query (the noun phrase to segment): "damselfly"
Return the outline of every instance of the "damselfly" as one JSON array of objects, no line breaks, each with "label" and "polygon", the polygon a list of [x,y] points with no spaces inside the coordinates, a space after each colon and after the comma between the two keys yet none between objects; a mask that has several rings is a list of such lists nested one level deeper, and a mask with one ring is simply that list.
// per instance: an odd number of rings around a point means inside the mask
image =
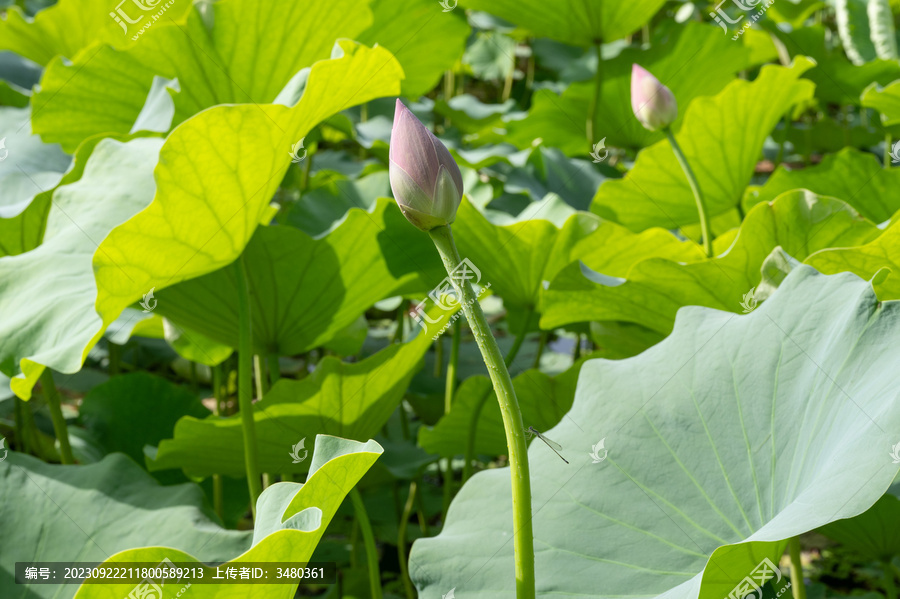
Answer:
[{"label": "damselfly", "polygon": [[540,439],[558,455],[565,463],[570,464],[560,453],[563,449],[561,445],[549,439],[534,428],[531,425],[526,432],[529,436],[529,438],[536,436]]}]

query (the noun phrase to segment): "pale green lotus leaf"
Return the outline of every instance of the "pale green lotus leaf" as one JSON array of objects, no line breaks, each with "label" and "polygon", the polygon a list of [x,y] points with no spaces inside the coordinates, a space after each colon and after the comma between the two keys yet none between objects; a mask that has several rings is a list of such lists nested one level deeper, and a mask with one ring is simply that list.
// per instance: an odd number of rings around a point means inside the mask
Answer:
[{"label": "pale green lotus leaf", "polygon": [[[0,464],[0,532],[2,538],[16,540],[0,544],[0,587],[6,591],[15,588],[17,595],[50,599],[71,598],[78,590],[78,585],[16,585],[14,581],[15,562],[47,561],[64,562],[101,562],[120,552],[148,545],[157,545],[191,553],[205,561],[223,561],[247,550],[251,542],[251,533],[223,529],[199,487],[192,483],[163,487],[123,453],[113,453],[95,464],[68,466],[46,464],[33,457],[16,452],[11,452]],[[130,589],[116,598],[123,599]],[[34,524],[38,516],[41,524]]]},{"label": "pale green lotus leaf", "polygon": [[[766,559],[777,564],[788,539],[866,511],[881,497],[900,469],[888,454],[900,435],[900,412],[895,409],[900,373],[894,366],[900,357],[900,302],[879,302],[868,283],[850,274],[826,276],[805,265],[793,270],[772,297],[747,316],[696,307],[681,309],[672,335],[638,356],[620,361],[590,360],[582,368],[571,412],[545,435],[562,446],[567,465],[539,442],[529,448],[538,595],[584,598],[661,597],[668,599],[719,599],[727,596]],[[410,574],[422,597],[437,598],[454,588],[457,596],[478,599],[513,598],[515,594],[509,469],[484,470],[470,479],[454,499],[440,535],[415,541],[410,555]]]}]

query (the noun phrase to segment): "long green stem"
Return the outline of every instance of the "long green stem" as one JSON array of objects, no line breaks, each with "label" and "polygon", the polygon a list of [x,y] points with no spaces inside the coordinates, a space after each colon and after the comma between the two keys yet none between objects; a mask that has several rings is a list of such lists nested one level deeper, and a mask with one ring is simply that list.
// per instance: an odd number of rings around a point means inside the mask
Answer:
[{"label": "long green stem", "polygon": [[66,422],[62,413],[61,406],[60,396],[52,377],[52,371],[45,367],[40,377],[45,398],[48,404],[52,422],[55,434],[60,444],[60,455],[62,464],[74,464],[75,462],[69,440]]},{"label": "long green stem", "polygon": [[890,168],[892,160],[891,154],[892,138],[891,133],[887,133],[885,139],[885,149],[883,158],[884,164],[884,168]]},{"label": "long green stem", "polygon": [[[222,366],[220,364],[212,367],[212,380],[214,403],[214,408],[213,412],[215,416],[220,416],[223,402],[222,399]],[[222,520],[224,517],[224,503],[223,499],[224,493],[222,476],[219,474],[212,474],[213,488],[213,499],[215,512]]]},{"label": "long green stem", "polygon": [[466,482],[472,473],[474,458],[474,452],[477,429],[477,425],[483,408],[491,394],[489,388],[482,396],[476,405],[470,418],[468,434],[466,442],[465,461],[462,479],[462,485]]},{"label": "long green stem", "polygon": [[457,376],[459,353],[461,337],[461,322],[459,318],[454,324],[451,343],[451,348],[446,376],[445,389],[445,415],[450,411],[454,395]]},{"label": "long green stem", "polygon": [[[510,376],[500,351],[469,280],[456,281],[451,274],[451,279],[459,295],[461,304],[490,375],[498,400],[505,429],[510,467],[513,511],[516,586],[518,599],[534,599],[536,593],[535,586],[534,553],[530,478],[525,431],[521,413]],[[452,273],[461,263],[449,226],[441,226],[428,231],[441,256],[447,272]]]},{"label": "long green stem", "polygon": [[358,490],[354,487],[349,493],[354,509],[356,517],[362,533],[367,560],[370,584],[370,596],[374,599],[382,599],[382,592],[379,567],[379,562],[373,530],[364,504]]},{"label": "long green stem", "polygon": [[508,352],[504,361],[508,369],[511,366],[517,355],[521,347],[528,332],[531,320],[534,312],[533,308],[529,308],[526,312],[522,327],[515,339],[513,345]]},{"label": "long green stem", "polygon": [[245,271],[245,266],[242,257],[235,262],[235,270],[239,303],[238,391],[238,403],[241,416],[245,462],[252,512],[255,520],[256,514],[256,503],[261,491],[261,484],[257,459],[257,448],[254,417],[252,406],[252,393],[253,379],[252,325],[250,311],[250,293]]},{"label": "long green stem", "polygon": [[409,576],[406,555],[406,544],[408,521],[411,515],[415,499],[417,488],[417,484],[415,480],[410,483],[409,494],[401,516],[398,529],[398,541],[397,545],[399,562],[401,571],[401,576],[406,594],[409,599],[415,599],[416,595]]},{"label": "long green stem", "polygon": [[789,540],[790,568],[790,573],[792,592],[794,599],[806,599],[806,590],[804,584],[800,549],[800,545],[798,537],[793,537]]},{"label": "long green stem", "polygon": [[595,73],[593,94],[590,101],[589,108],[589,113],[587,119],[587,135],[589,143],[593,146],[599,140],[595,139],[598,129],[598,108],[602,90],[602,58],[601,43],[598,39],[595,43],[597,66]]},{"label": "long green stem", "polygon": [[710,229],[708,214],[698,182],[682,150],[668,126],[664,131],[671,145],[672,149],[686,176],[694,196],[699,216],[703,248],[707,256],[713,258],[712,240]]}]

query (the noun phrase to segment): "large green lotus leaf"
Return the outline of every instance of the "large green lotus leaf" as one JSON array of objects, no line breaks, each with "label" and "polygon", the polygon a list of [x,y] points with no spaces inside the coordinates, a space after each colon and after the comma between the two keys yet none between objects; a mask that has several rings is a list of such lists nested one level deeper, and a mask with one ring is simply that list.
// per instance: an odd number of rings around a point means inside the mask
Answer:
[{"label": "large green lotus leaf", "polygon": [[538,37],[547,37],[577,46],[589,46],[599,41],[610,42],[628,35],[649,21],[665,2],[661,0],[635,0],[627,4],[606,0],[562,0],[550,3],[539,0],[462,0],[461,4],[466,8],[485,11],[507,20],[527,30]]},{"label": "large green lotus leaf", "polygon": [[878,237],[859,247],[843,247],[835,245],[811,255],[807,261],[812,266],[824,273],[850,272],[867,279],[872,279],[881,269],[887,269],[886,277],[878,276],[873,283],[876,292],[881,299],[887,300],[900,299],[900,246],[900,223],[894,222]]},{"label": "large green lotus leaf", "polygon": [[157,139],[137,139],[125,144],[108,138],[98,143],[84,165],[80,179],[54,191],[42,244],[31,251],[0,259],[0,314],[0,366],[10,377],[26,370],[27,380],[13,379],[13,388],[22,397],[29,397],[34,378],[40,374],[40,367],[32,368],[27,364],[48,365],[61,372],[72,373],[78,371],[90,346],[89,341],[103,327],[94,307],[97,289],[92,270],[92,260],[98,244],[116,226],[126,221],[150,203],[155,189],[152,173],[162,141]]},{"label": "large green lotus leaf", "polygon": [[[89,0],[61,0],[54,5],[40,11],[31,19],[24,17],[18,5],[7,9],[5,20],[0,18],[0,50],[10,50],[39,64],[45,66],[58,56],[74,59],[82,49],[100,42],[120,48],[133,44],[132,36],[169,2],[161,4],[162,0],[148,0],[142,3],[153,11],[142,11],[130,2],[120,3]],[[191,6],[190,0],[174,0],[164,13],[164,19],[179,20]],[[131,35],[127,34],[109,14],[120,7],[133,20],[140,21],[129,26]],[[92,48],[88,55],[97,50]]]},{"label": "large green lotus leaf", "polygon": [[900,169],[885,169],[874,155],[848,147],[835,154],[826,155],[820,164],[807,168],[792,170],[780,166],[759,190],[745,195],[743,203],[745,211],[758,203],[771,201],[785,191],[803,188],[816,193],[841,199],[857,210],[864,217],[876,223],[888,221],[900,207],[900,199],[894,191],[900,187]]},{"label": "large green lotus leaf", "polygon": [[[241,254],[290,163],[289,147],[324,119],[352,104],[399,93],[400,68],[389,52],[342,41],[343,56],[317,63],[311,70],[302,99],[294,108],[281,105],[233,105],[212,108],[182,124],[170,135],[160,150],[158,141],[135,140],[127,145],[144,150],[121,157],[113,150],[123,144],[100,142],[107,151],[97,161],[93,176],[56,191],[56,217],[67,236],[50,235],[51,223],[41,248],[18,257],[25,262],[4,261],[0,268],[16,269],[14,283],[0,290],[0,306],[5,314],[15,314],[14,332],[4,337],[0,352],[0,368],[12,375],[21,369],[25,377],[12,380],[17,395],[27,398],[43,364],[65,373],[77,372],[90,348],[124,309],[150,291],[212,272],[232,262]],[[25,277],[20,265],[40,262],[46,274]],[[59,285],[59,272],[64,272],[68,286]],[[240,148],[241,152],[222,152],[221,148]]]},{"label": "large green lotus leaf", "polygon": [[862,95],[861,102],[864,107],[869,107],[878,110],[881,114],[882,123],[886,126],[891,126],[900,124],[900,81],[896,81],[882,88],[875,83],[868,87]]},{"label": "large green lotus leaf", "polygon": [[467,200],[459,208],[453,231],[461,256],[469,259],[481,272],[481,285],[490,284],[493,291],[503,298],[505,305],[528,309],[537,308],[543,281],[551,281],[563,267],[578,259],[591,263],[601,260],[610,272],[624,275],[636,262],[655,256],[666,256],[689,260],[703,257],[695,243],[680,241],[667,232],[654,231],[636,235],[616,224],[599,219],[589,213],[576,213],[569,218],[560,229],[550,222],[536,218],[504,226],[493,224]]},{"label": "large green lotus leaf", "polygon": [[205,561],[224,561],[249,548],[251,537],[249,533],[221,529],[215,514],[204,501],[202,489],[193,483],[163,487],[124,454],[111,454],[96,464],[72,466],[50,465],[28,455],[12,452],[0,465],[0,534],[5,540],[16,539],[0,545],[0,589],[19,588],[18,596],[57,598],[72,597],[78,588],[74,585],[33,585],[26,588],[14,586],[14,567],[16,561],[71,561],[100,562],[122,551],[148,545],[161,545],[193,553]]},{"label": "large green lotus leaf", "polygon": [[[308,562],[324,532],[346,496],[384,451],[374,440],[362,443],[325,435],[317,435],[309,466],[309,475],[305,484],[282,482],[268,487],[258,498],[252,547],[226,564],[239,566],[248,562]],[[193,584],[188,595],[200,599],[292,599],[297,585],[258,584],[254,585],[216,584]],[[112,562],[160,562],[167,558],[174,562],[200,562],[202,558],[164,547],[146,547],[122,552],[109,557]],[[75,599],[120,599],[127,596],[135,585],[82,585]],[[183,586],[183,582],[165,587],[168,599]],[[215,571],[207,569],[206,578],[212,577]]]},{"label": "large green lotus leaf", "polygon": [[572,264],[562,271],[544,293],[542,300],[543,316],[540,327],[550,329],[573,322],[615,320],[634,322],[663,333],[671,331],[677,310],[686,305],[698,305],[741,313],[744,309],[745,294],[754,290],[763,279],[762,268],[767,258],[776,250],[776,257],[785,254],[801,262],[812,253],[824,248],[860,246],[877,237],[880,232],[874,224],[861,218],[852,208],[837,199],[817,196],[808,191],[796,190],[780,195],[774,202],[759,204],[748,213],[731,247],[714,259],[685,264],[667,258],[654,258],[638,262],[626,274],[618,274],[584,260],[584,264],[595,272],[586,277],[580,264]]},{"label": "large green lotus leaf", "polygon": [[895,556],[900,555],[900,483],[895,483],[886,494],[867,511],[853,518],[833,522],[821,528],[820,532],[868,559],[890,563]]},{"label": "large green lotus leaf", "polygon": [[[253,405],[258,449],[258,463],[262,472],[306,472],[310,462],[292,463],[291,448],[303,439],[319,434],[329,434],[354,439],[366,439],[377,434],[398,405],[412,377],[418,370],[422,358],[432,343],[431,337],[439,328],[432,324],[430,334],[421,333],[413,340],[404,344],[394,344],[359,362],[347,363],[330,356],[323,359],[312,374],[300,380],[280,379],[264,397]],[[216,473],[237,476],[244,472],[242,427],[239,414],[226,418],[213,417],[199,419],[188,416],[179,420],[175,427],[174,438],[163,440],[148,465],[152,471],[181,467],[188,475],[205,476]]]},{"label": "large green lotus leaf", "polygon": [[[69,65],[59,57],[49,64],[41,81],[41,89],[34,97],[34,130],[46,141],[57,142],[70,151],[90,135],[105,133],[129,133],[135,125],[157,76],[170,80],[177,79],[181,92],[171,94],[174,102],[174,126],[211,105],[231,103],[270,103],[297,72],[319,60],[328,58],[337,38],[353,38],[372,23],[369,5],[352,0],[283,2],[279,0],[225,0],[211,4],[213,27],[209,30],[196,8],[189,14],[186,23],[172,22],[167,18],[155,24],[128,50],[119,50],[106,46],[86,51]],[[222,146],[236,153],[241,144]],[[356,83],[356,89],[364,86],[363,81]]]},{"label": "large green lotus leaf", "polygon": [[[460,385],[449,412],[433,427],[419,428],[418,443],[426,451],[448,457],[465,454],[473,418],[476,424],[474,449],[476,453],[491,455],[506,455],[507,443],[499,405],[489,378],[479,375],[467,379]],[[583,362],[579,362],[565,372],[554,377],[535,369],[528,370],[515,377],[513,381],[525,426],[533,426],[540,431],[547,430],[559,423],[571,407],[579,372]]]},{"label": "large green lotus leaf", "polygon": [[451,69],[463,54],[471,30],[461,10],[443,14],[440,3],[430,0],[407,0],[403,3],[392,0],[373,0],[371,6],[374,16],[374,24],[353,39],[370,46],[377,43],[392,51],[404,70],[406,77],[402,84],[402,92],[405,97],[416,98],[432,90],[447,69]]},{"label": "large green lotus leaf", "polygon": [[[776,563],[789,538],[865,511],[880,498],[900,469],[887,455],[900,434],[900,413],[895,404],[900,372],[894,366],[900,358],[900,304],[879,302],[867,282],[849,274],[826,277],[803,265],[790,273],[770,300],[745,317],[694,306],[681,310],[673,334],[637,357],[620,361],[592,360],[583,365],[571,412],[546,435],[562,445],[568,466],[540,443],[529,448],[538,595],[585,598],[648,597],[715,599],[725,597],[766,558]],[[513,535],[508,468],[477,473],[455,498],[440,536],[415,541],[410,558],[410,574],[424,597],[435,598],[455,587],[458,595],[480,599],[514,596]],[[590,456],[601,439],[605,448],[595,451],[601,461]]]},{"label": "large green lotus leaf", "polygon": [[895,60],[875,59],[858,66],[851,63],[840,49],[833,49],[831,42],[826,43],[825,28],[819,24],[785,32],[776,27],[767,27],[771,34],[775,36],[782,42],[792,58],[799,56],[807,56],[815,60],[816,65],[804,74],[804,78],[811,80],[816,84],[815,96],[826,103],[859,105],[862,91],[873,82],[885,85],[900,77],[900,63]]},{"label": "large green lotus leaf", "polygon": [[71,164],[72,158],[64,153],[56,144],[44,144],[38,136],[31,135],[29,121],[31,117],[31,108],[0,107],[0,187],[3,191],[0,201],[0,218],[9,219],[17,216],[29,206],[35,196],[46,190],[56,187]]},{"label": "large green lotus leaf", "polygon": [[[807,59],[799,56],[791,67],[764,66],[754,82],[736,80],[713,98],[697,98],[689,107],[676,137],[696,175],[711,217],[730,211],[737,206],[752,175],[766,138],[776,124],[794,104],[812,97],[813,85],[799,78],[813,64]],[[632,169],[623,179],[606,181],[599,189],[591,207],[592,211],[637,231],[656,226],[673,228],[696,223],[699,219],[693,194],[667,140],[663,140],[642,151]]]},{"label": "large green lotus leaf", "polygon": [[[376,302],[384,298],[409,293],[426,293],[446,274],[430,239],[408,224],[393,200],[381,198],[372,213],[352,208],[342,223],[329,233],[317,239],[291,226],[259,227],[243,254],[251,292],[251,312],[253,323],[254,352],[261,354],[295,355],[324,344],[351,324]],[[212,273],[174,285],[156,293],[158,312],[178,323],[222,343],[238,347],[238,296],[233,267],[227,266]]]},{"label": "large green lotus leaf", "polygon": [[[721,35],[719,28],[692,21],[684,27],[673,30],[668,38],[662,40],[647,51],[629,47],[614,59],[603,62],[601,96],[597,108],[599,129],[595,133],[595,143],[605,138],[607,146],[642,148],[663,139],[663,133],[647,131],[637,120],[631,110],[630,93],[632,64],[637,63],[648,69],[673,91],[679,102],[679,112],[683,115],[695,97],[718,94],[734,78],[735,74],[750,64],[749,51],[743,43],[736,44]],[[587,143],[585,125],[594,88],[593,82],[571,84],[561,96],[550,90],[538,90],[535,94],[532,108],[525,120],[508,122],[506,127],[510,134],[504,140],[523,148],[529,147],[534,139],[541,138],[545,144],[559,148],[568,155],[587,155],[591,150],[591,144]]]}]

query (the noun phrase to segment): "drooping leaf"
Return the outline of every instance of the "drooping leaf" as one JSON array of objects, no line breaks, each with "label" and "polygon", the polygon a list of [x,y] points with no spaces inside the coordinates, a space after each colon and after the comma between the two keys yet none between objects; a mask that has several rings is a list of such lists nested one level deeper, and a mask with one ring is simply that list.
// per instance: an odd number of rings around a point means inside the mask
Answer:
[{"label": "drooping leaf", "polygon": [[489,12],[526,29],[538,37],[547,37],[578,46],[589,46],[598,41],[611,42],[632,33],[652,18],[663,4],[665,0],[637,0],[626,5],[608,0],[568,0],[564,2],[548,3],[537,0],[463,0],[459,3],[466,8]]},{"label": "drooping leaf", "polygon": [[[790,68],[766,65],[753,83],[737,79],[714,97],[695,100],[688,109],[681,126],[675,136],[698,180],[709,215],[713,217],[731,210],[737,206],[752,175],[766,138],[775,125],[794,104],[812,97],[813,85],[799,78],[813,63],[799,56]],[[699,222],[696,204],[684,173],[677,161],[668,140],[663,140],[641,152],[633,168],[623,179],[607,181],[600,187],[591,207],[593,212],[638,231],[655,226],[674,228]]]},{"label": "drooping leaf", "polygon": [[[58,189],[42,247],[3,263],[0,268],[16,269],[15,284],[0,290],[0,307],[16,317],[3,320],[4,344],[0,349],[0,367],[8,374],[24,374],[12,382],[17,394],[27,398],[43,364],[65,373],[77,372],[90,348],[125,308],[151,291],[211,272],[233,262],[247,244],[291,160],[289,147],[326,117],[352,104],[399,92],[400,68],[388,51],[342,42],[342,57],[317,63],[311,70],[301,102],[291,108],[280,105],[235,105],[212,108],[176,128],[160,149],[158,141],[136,140],[124,145],[107,140],[100,143],[81,181]],[[65,270],[67,285],[60,286],[53,273]],[[20,265],[40,263],[45,275]],[[220,152],[225,148],[242,147],[240,155]],[[36,293],[43,301],[29,301]]]},{"label": "drooping leaf", "polygon": [[[252,546],[227,564],[239,566],[247,562],[308,562],[324,532],[346,496],[384,451],[374,440],[363,443],[318,434],[309,464],[309,475],[305,484],[284,482],[271,485],[258,498]],[[227,584],[197,584],[190,587],[190,596],[200,599],[291,599],[296,593],[296,584],[271,584],[237,585]],[[118,553],[109,557],[112,562],[160,562],[167,558],[174,562],[199,562],[203,557],[165,547],[146,547]],[[134,584],[82,585],[75,599],[122,599],[133,589]],[[213,577],[215,570],[206,572],[206,578]],[[174,586],[177,590],[183,583]]]},{"label": "drooping leaf", "polygon": [[[395,344],[360,362],[346,363],[330,356],[323,359],[312,374],[300,380],[280,379],[264,398],[253,405],[258,448],[258,465],[262,472],[304,472],[311,466],[308,461],[294,461],[291,448],[300,441],[321,434],[335,435],[353,439],[365,439],[375,435],[395,410],[431,341],[431,335],[438,330],[435,326],[429,334],[421,333],[413,340],[402,345]],[[176,425],[173,439],[163,440],[148,467],[153,471],[181,467],[191,476],[207,476],[215,473],[239,476],[244,472],[242,427],[239,415],[226,418],[182,418]]]},{"label": "drooping leaf", "polygon": [[[326,3],[308,0],[287,3],[276,0],[230,0],[211,4],[213,27],[209,30],[197,9],[190,12],[185,23],[173,22],[166,18],[157,23],[140,38],[140,42],[125,50],[101,46],[82,54],[69,65],[59,58],[49,64],[41,81],[41,90],[34,97],[35,114],[34,129],[46,141],[57,142],[70,152],[84,139],[95,134],[130,133],[140,115],[156,76],[178,81],[180,92],[172,95],[174,103],[174,126],[204,109],[218,104],[237,103],[270,104],[297,72],[319,60],[328,59],[337,38],[353,38],[371,24],[372,16],[367,4],[346,0]],[[283,127],[264,107],[259,116],[272,119]],[[231,151],[244,146],[231,144],[220,146]],[[353,90],[366,86],[360,81]]]},{"label": "drooping leaf", "polygon": [[[210,507],[205,505],[202,490],[192,483],[163,487],[122,453],[113,453],[96,464],[71,466],[50,465],[28,455],[12,452],[0,465],[0,532],[4,539],[16,539],[0,545],[0,586],[4,589],[24,589],[14,583],[15,561],[68,561],[101,562],[122,551],[149,545],[158,545],[195,554],[203,561],[224,561],[245,550],[250,544],[250,533],[222,529]],[[76,594],[77,585],[30,585],[25,592],[28,597],[71,597]],[[34,525],[38,516],[41,524]]]},{"label": "drooping leaf", "polygon": [[[892,366],[900,357],[895,340],[900,331],[900,303],[879,303],[868,283],[848,274],[826,277],[805,266],[793,271],[768,301],[746,317],[697,307],[682,310],[672,335],[640,356],[622,361],[590,360],[582,367],[572,411],[546,435],[563,446],[568,466],[543,447],[532,446],[528,455],[531,466],[538,593],[600,598],[658,596],[707,599],[726,596],[766,558],[776,562],[788,539],[833,521],[857,515],[873,505],[900,469],[887,455],[900,433],[900,412],[893,408],[900,372]],[[480,599],[515,596],[509,470],[495,469],[476,474],[453,500],[445,527],[437,537],[416,541],[410,557],[410,574],[423,596],[438,596],[453,587],[462,596]]]},{"label": "drooping leaf", "polygon": [[[81,178],[70,184],[62,186],[54,192],[42,244],[34,250],[0,259],[0,277],[5,281],[0,291],[0,310],[4,315],[0,325],[0,367],[11,376],[27,369],[23,362],[54,367],[58,372],[72,373],[79,370],[90,345],[89,340],[101,329],[102,323],[94,307],[97,290],[91,264],[98,242],[108,235],[111,229],[130,218],[150,203],[154,187],[151,169],[156,162],[162,140],[138,139],[125,144],[110,139],[99,142],[85,164]],[[40,374],[40,366],[30,370],[28,380],[13,379],[13,387],[20,396],[29,397],[32,379]]]},{"label": "drooping leaf", "polygon": [[884,169],[875,156],[848,147],[835,154],[825,155],[819,165],[792,171],[781,165],[759,190],[749,193],[744,197],[743,204],[745,212],[756,204],[773,200],[784,192],[795,189],[806,189],[815,193],[841,199],[858,211],[864,217],[876,223],[888,221],[900,207],[900,198],[892,191],[900,187],[900,170]]},{"label": "drooping leaf", "polygon": [[[639,261],[625,272],[611,270],[604,266],[593,267],[590,257],[582,260],[588,267],[575,263],[562,270],[542,296],[542,328],[550,329],[572,322],[618,320],[638,323],[661,333],[671,332],[677,310],[683,306],[698,305],[740,313],[752,307],[746,294],[754,291],[764,279],[761,270],[769,255],[785,253],[793,259],[801,261],[822,248],[860,246],[877,237],[880,233],[874,224],[861,218],[854,210],[841,201],[798,190],[784,193],[771,203],[758,204],[747,215],[732,245],[718,257],[686,264],[660,257]],[[614,254],[614,245],[607,252]]]}]

